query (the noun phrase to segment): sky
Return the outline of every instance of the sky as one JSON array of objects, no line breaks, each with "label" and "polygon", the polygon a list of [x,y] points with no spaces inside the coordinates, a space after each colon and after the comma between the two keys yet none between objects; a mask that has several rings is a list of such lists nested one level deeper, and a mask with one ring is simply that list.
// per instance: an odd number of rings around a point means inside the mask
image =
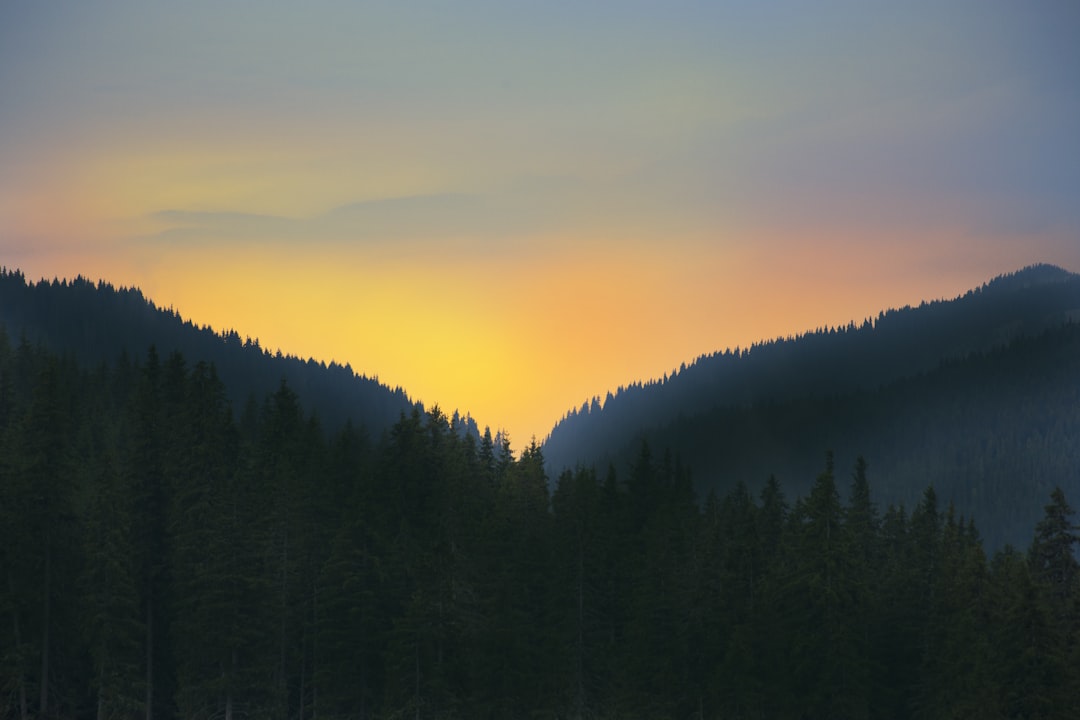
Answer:
[{"label": "sky", "polygon": [[1080,6],[1074,0],[903,2],[567,2],[348,2],[271,0],[40,2],[0,1],[0,264],[36,279],[81,275],[139,289],[197,323],[259,339],[264,348],[350,365],[430,405],[470,412],[480,424],[505,429],[519,449],[532,435],[541,440],[568,409],[618,386],[658,377],[701,354],[877,315],[881,309],[959,295],[997,275],[1042,261],[1080,272]]}]

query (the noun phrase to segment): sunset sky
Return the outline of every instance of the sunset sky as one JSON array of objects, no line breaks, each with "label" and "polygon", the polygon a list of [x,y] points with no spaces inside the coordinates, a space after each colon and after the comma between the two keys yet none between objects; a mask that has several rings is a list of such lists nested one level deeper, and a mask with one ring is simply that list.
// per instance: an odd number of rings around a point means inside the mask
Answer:
[{"label": "sunset sky", "polygon": [[0,263],[34,279],[82,275],[140,289],[195,322],[259,338],[264,347],[341,363],[407,390],[414,399],[471,412],[481,425],[507,428],[518,449],[534,434],[541,440],[567,408],[626,383],[656,377],[703,353],[875,315],[883,308],[960,294],[996,275],[1041,261],[1080,271],[1080,8],[1074,0],[923,2],[438,2],[0,2]]}]

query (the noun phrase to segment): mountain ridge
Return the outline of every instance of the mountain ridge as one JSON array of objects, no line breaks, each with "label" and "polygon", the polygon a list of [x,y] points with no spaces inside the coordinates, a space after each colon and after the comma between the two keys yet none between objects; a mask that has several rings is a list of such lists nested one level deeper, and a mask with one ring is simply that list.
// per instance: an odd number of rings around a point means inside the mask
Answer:
[{"label": "mountain ridge", "polygon": [[[699,356],[664,378],[633,382],[608,392],[603,402],[596,395],[562,417],[544,440],[544,448],[554,468],[570,467],[581,458],[572,443],[566,443],[558,436],[572,424],[576,433],[610,408],[626,413],[653,418],[655,423],[672,419],[675,413],[659,418],[647,396],[661,391],[676,394],[681,400],[676,404],[684,415],[720,404],[749,403],[769,398],[794,385],[805,385],[806,379],[783,379],[785,371],[802,370],[835,352],[827,344],[836,336],[867,337],[879,332],[876,343],[861,343],[858,367],[849,367],[845,373],[817,371],[818,393],[862,386],[869,387],[936,366],[941,360],[1008,343],[1017,334],[1036,332],[1071,318],[1080,318],[1080,276],[1050,264],[1039,263],[999,276],[951,299],[933,300],[881,311],[876,318],[867,318],[857,326],[853,320],[845,326],[825,327],[795,335],[759,341],[747,348],[736,347]],[[917,355],[897,368],[897,359],[913,325],[924,324],[923,332],[933,341],[915,350]],[[957,333],[956,323],[959,316],[969,319],[974,305],[982,319],[976,327]],[[760,361],[749,377],[730,377],[744,360]],[[1060,309],[1063,302],[1069,306],[1068,312]],[[765,379],[773,383],[767,388],[762,385]],[[622,406],[636,406],[632,413]]]},{"label": "mountain ridge", "polygon": [[[960,503],[959,510],[990,521],[989,545],[1015,541],[1034,519],[1007,514],[1013,496],[1003,473],[1023,474],[1042,493],[1051,481],[1080,492],[1080,457],[1061,447],[1080,435],[1080,412],[1060,399],[1080,394],[1080,308],[1080,275],[1042,263],[994,278],[958,296],[879,312],[877,317],[701,356],[660,380],[633,383],[566,414],[541,445],[550,481],[565,468],[631,464],[642,440],[678,455],[693,470],[698,499],[741,480],[753,488],[776,474],[794,496],[805,492],[824,451],[833,450],[842,466],[865,454],[876,474],[881,501],[911,504],[928,483],[939,482],[944,496]],[[213,361],[238,416],[249,399],[264,399],[285,380],[305,408],[332,432],[350,421],[377,435],[420,406],[403,391],[353,372],[350,366],[270,353],[254,340],[185,321],[176,310],[159,308],[139,290],[85,279],[27,282],[23,273],[0,268],[0,325],[15,343],[21,339],[73,355],[83,367],[141,359],[152,345],[162,358],[178,350],[188,362]],[[476,421],[455,411],[451,426],[479,438]],[[1013,416],[1011,422],[983,420],[1004,413]]]},{"label": "mountain ridge", "polygon": [[[263,348],[257,339],[244,338],[234,329],[218,331],[208,325],[199,326],[183,318],[176,309],[159,307],[138,288],[117,287],[101,279],[95,282],[80,275],[73,279],[28,281],[20,270],[0,267],[0,328],[4,328],[12,341],[39,344],[59,353],[71,353],[85,368],[123,358],[140,360],[152,345],[163,358],[178,350],[190,364],[203,360],[212,362],[230,393],[233,409],[239,413],[250,397],[259,402],[284,380],[299,395],[306,412],[314,412],[332,432],[350,421],[377,435],[420,404],[412,400],[401,386],[392,388],[371,377],[354,372],[351,365],[305,359]],[[475,422],[467,416],[461,422],[475,433]]]},{"label": "mountain ridge", "polygon": [[934,484],[961,514],[977,516],[985,526],[988,546],[1020,545],[1033,519],[1031,511],[1017,512],[1028,492],[1041,492],[1058,483],[1071,495],[1080,491],[1080,378],[1080,276],[1053,266],[1036,265],[996,278],[960,296],[882,312],[876,320],[759,343],[750,348],[714,354],[658,382],[636,385],[568,414],[543,445],[551,476],[566,468],[615,466],[622,473],[634,463],[643,441],[658,451],[667,450],[693,470],[699,500],[713,491],[723,495],[739,482],[758,489],[773,475],[790,495],[805,495],[827,449],[835,452],[840,468],[865,455],[872,469],[879,503],[913,505],[927,484]]}]

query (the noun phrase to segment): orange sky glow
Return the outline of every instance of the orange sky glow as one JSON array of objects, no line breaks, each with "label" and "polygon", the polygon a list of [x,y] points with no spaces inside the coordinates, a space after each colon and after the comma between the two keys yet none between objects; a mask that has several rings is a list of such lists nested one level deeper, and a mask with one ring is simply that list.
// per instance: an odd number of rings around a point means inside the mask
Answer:
[{"label": "orange sky glow", "polygon": [[998,275],[1041,261],[1080,271],[1080,143],[1080,98],[1071,69],[1080,66],[1080,13],[1067,3],[1049,4],[1037,17],[1003,1],[965,8],[914,3],[887,16],[837,2],[807,18],[796,3],[683,8],[602,2],[588,13],[560,0],[516,13],[480,2],[427,6],[264,3],[258,9],[197,2],[183,8],[107,0],[62,10],[19,4],[0,6],[0,252],[0,264],[37,278],[82,276],[140,288],[155,302],[197,323],[259,339],[265,349],[345,364],[423,401],[508,431],[516,448],[547,433],[568,409],[620,386],[659,377],[702,354],[874,316],[882,309],[958,295]]}]

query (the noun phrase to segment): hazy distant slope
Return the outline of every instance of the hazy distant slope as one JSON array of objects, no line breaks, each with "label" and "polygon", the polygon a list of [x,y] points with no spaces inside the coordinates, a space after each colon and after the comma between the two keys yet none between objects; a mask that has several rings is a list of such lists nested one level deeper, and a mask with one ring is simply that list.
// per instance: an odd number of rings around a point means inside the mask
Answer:
[{"label": "hazy distant slope", "polygon": [[1036,333],[1080,314],[1080,276],[1050,265],[1037,265],[994,280],[955,299],[882,312],[875,320],[839,328],[820,329],[794,338],[782,338],[701,357],[664,380],[633,384],[608,395],[602,405],[598,398],[569,413],[554,428],[543,446],[550,467],[557,469],[602,458],[648,427],[660,426],[716,408],[869,388],[936,367],[942,360],[1000,346],[1021,335]]},{"label": "hazy distant slope", "polygon": [[158,308],[137,289],[117,288],[105,282],[94,283],[80,277],[72,281],[27,282],[23,273],[1,269],[0,274],[0,325],[15,345],[24,337],[32,344],[41,344],[57,352],[71,352],[83,366],[115,362],[122,354],[141,361],[152,344],[163,359],[178,349],[190,364],[200,360],[213,361],[236,406],[241,406],[252,394],[260,403],[265,395],[276,390],[283,377],[298,394],[307,411],[316,411],[321,421],[331,429],[342,426],[348,418],[376,433],[396,421],[402,411],[408,411],[414,405],[401,388],[391,389],[374,379],[355,374],[350,367],[281,355],[274,356],[250,339],[243,339],[233,330],[219,334],[207,327],[200,328],[182,319],[175,311]]},{"label": "hazy distant slope", "polygon": [[[834,449],[841,476],[848,476],[857,456],[868,458],[877,501],[914,507],[927,484],[934,485],[943,503],[955,502],[958,513],[975,517],[991,550],[1007,542],[1020,546],[1027,544],[1041,508],[1031,499],[1049,495],[1054,486],[1062,486],[1068,498],[1080,498],[1080,324],[1071,323],[1033,337],[1018,338],[1007,347],[947,362],[936,370],[899,380],[874,390],[718,409],[644,433],[652,446],[669,448],[693,468],[699,493],[726,492],[740,478],[755,488],[774,474],[790,494],[805,494],[822,466],[823,449]],[[624,465],[638,452],[638,440],[629,442],[617,454],[616,464]]]},{"label": "hazy distant slope", "polygon": [[913,503],[928,483],[936,484],[944,501],[955,500],[959,512],[975,515],[984,526],[989,545],[1026,542],[1037,511],[1025,506],[1058,483],[1080,498],[1080,324],[1080,276],[1049,266],[1035,266],[995,280],[958,298],[882,313],[873,324],[821,331],[702,358],[665,381],[633,386],[568,416],[554,430],[543,448],[553,474],[568,464],[616,464],[621,470],[632,460],[643,437],[656,449],[671,448],[692,468],[699,493],[727,491],[738,480],[757,487],[774,473],[792,494],[804,493],[819,470],[825,449],[835,450],[841,470],[862,453],[869,461],[879,501]]}]

